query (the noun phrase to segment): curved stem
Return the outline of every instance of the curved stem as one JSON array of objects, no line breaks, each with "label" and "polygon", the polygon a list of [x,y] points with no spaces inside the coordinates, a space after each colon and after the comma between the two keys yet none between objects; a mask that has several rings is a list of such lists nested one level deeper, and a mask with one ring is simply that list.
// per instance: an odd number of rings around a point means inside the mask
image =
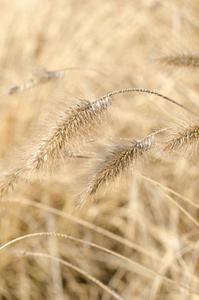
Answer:
[{"label": "curved stem", "polygon": [[103,99],[107,97],[110,97],[114,95],[123,93],[132,92],[139,92],[151,94],[155,95],[164,99],[178,106],[195,115],[198,116],[198,114],[197,114],[190,109],[174,100],[168,97],[157,92],[146,89],[136,88],[127,88],[129,89],[124,89],[116,91],[114,91],[96,99],[95,101],[97,101]]}]

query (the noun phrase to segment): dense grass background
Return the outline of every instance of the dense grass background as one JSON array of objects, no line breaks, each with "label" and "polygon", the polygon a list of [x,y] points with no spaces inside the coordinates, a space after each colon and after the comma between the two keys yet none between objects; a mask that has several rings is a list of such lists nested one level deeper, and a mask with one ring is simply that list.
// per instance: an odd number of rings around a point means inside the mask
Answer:
[{"label": "dense grass background", "polygon": [[[111,299],[110,295],[84,276],[66,266],[47,258],[20,255],[21,251],[26,251],[46,253],[72,263],[90,274],[114,290],[124,299],[199,299],[198,225],[198,209],[160,186],[164,186],[174,190],[197,204],[199,188],[198,154],[190,156],[181,153],[177,157],[166,160],[143,159],[135,170],[122,178],[108,189],[98,194],[93,202],[88,201],[82,209],[77,207],[76,202],[79,194],[83,193],[82,176],[86,177],[90,159],[67,158],[55,168],[41,174],[36,173],[23,183],[19,183],[15,191],[2,199],[0,214],[0,245],[26,234],[49,231],[64,233],[86,241],[92,242],[126,256],[138,265],[126,263],[112,255],[75,241],[52,237],[35,237],[21,241],[0,252],[0,299],[18,299],[22,300],[35,299]],[[199,8],[198,1],[157,1],[153,0],[129,1],[110,0],[94,1],[0,0],[0,119],[0,164],[3,181],[3,173],[20,163],[19,156],[24,155],[31,146],[31,141],[40,133],[45,134],[45,128],[51,126],[51,119],[41,123],[51,111],[55,119],[60,109],[60,99],[67,104],[69,100],[82,98],[93,100],[107,93],[120,89],[137,87],[151,89],[162,93],[199,112],[198,97],[199,89],[197,68],[169,67],[154,59],[171,53],[191,51],[198,52],[199,20]],[[101,131],[92,136],[97,137],[116,137],[140,139],[153,131],[168,125],[179,110],[174,105],[152,95],[134,93],[114,96],[111,122],[105,123]],[[51,70],[66,69],[64,78],[41,81],[35,86],[18,93],[11,93],[13,85],[20,85],[32,78],[40,78],[46,74],[44,69]],[[91,151],[102,151],[100,145],[105,143],[100,140],[98,145],[88,144],[83,147],[77,147],[73,150],[79,153]],[[109,231],[109,236],[104,236],[102,229]],[[170,283],[157,274],[170,278]],[[186,287],[177,287],[177,281]],[[189,212],[193,219],[184,213]],[[121,236],[123,240],[115,240]]]}]

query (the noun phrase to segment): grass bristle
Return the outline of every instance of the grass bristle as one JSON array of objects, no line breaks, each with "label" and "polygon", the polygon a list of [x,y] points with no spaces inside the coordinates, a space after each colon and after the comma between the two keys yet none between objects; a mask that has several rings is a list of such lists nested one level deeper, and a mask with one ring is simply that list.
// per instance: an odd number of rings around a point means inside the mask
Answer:
[{"label": "grass bristle", "polygon": [[173,154],[177,155],[188,154],[195,154],[196,152],[199,140],[199,117],[187,113],[179,114],[177,119],[170,128],[164,130],[160,136],[160,138],[157,144],[157,153],[159,152],[160,155],[164,154],[172,157]]},{"label": "grass bristle", "polygon": [[168,1],[157,0],[125,1],[116,0],[102,1],[40,1],[6,1],[1,1],[0,40],[0,216],[0,300],[47,300],[110,300],[115,299],[132,300],[194,300],[199,299],[199,198],[199,168],[198,164],[199,150],[199,82],[198,78],[199,64],[198,38],[199,28],[199,2],[182,0]]},{"label": "grass bristle", "polygon": [[82,135],[87,136],[94,130],[95,131],[100,128],[104,113],[106,113],[108,108],[111,104],[111,98],[107,97],[104,99],[92,102],[85,100],[80,100],[68,110],[62,113],[61,117],[58,118],[53,126],[49,124],[50,129],[41,137],[36,139],[35,144],[29,146],[30,148],[22,160],[23,162],[21,166],[7,173],[5,177],[2,180],[0,198],[7,192],[12,189],[8,188],[18,181],[19,177],[24,177],[24,175],[30,177],[32,173],[43,167],[47,167],[65,150],[69,151],[79,139]]},{"label": "grass bristle", "polygon": [[79,201],[79,205],[83,205],[87,199],[88,199],[92,196],[94,196],[99,187],[105,184],[109,184],[115,180],[120,174],[129,168],[130,165],[135,164],[137,160],[141,157],[143,153],[147,151],[151,146],[151,142],[146,140],[146,143],[141,141],[133,141],[126,144],[117,143],[111,146],[105,153],[101,153],[101,157],[92,171],[92,175],[87,179],[88,183],[85,188]]},{"label": "grass bristle", "polygon": [[93,102],[93,103],[87,100],[81,100],[68,111],[66,112],[65,116],[61,117],[50,131],[50,132],[47,136],[43,138],[41,143],[38,147],[38,149],[33,155],[27,165],[29,167],[35,169],[39,169],[40,167],[54,158],[64,149],[70,150],[74,141],[83,135],[81,134],[88,135],[94,128],[95,125],[95,131],[98,125],[99,126],[102,119],[102,115],[106,112],[109,105],[111,105],[111,101],[109,97],[101,101]]},{"label": "grass bristle", "polygon": [[198,68],[199,66],[199,54],[197,53],[189,52],[185,53],[181,52],[177,52],[171,54],[165,55],[154,60],[156,60],[156,61],[164,64],[170,66],[183,67]]}]

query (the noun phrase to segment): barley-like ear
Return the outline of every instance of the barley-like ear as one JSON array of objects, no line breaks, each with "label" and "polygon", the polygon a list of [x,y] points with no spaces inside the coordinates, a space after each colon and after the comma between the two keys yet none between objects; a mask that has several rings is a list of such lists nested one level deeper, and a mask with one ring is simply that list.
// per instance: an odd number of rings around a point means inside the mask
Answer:
[{"label": "barley-like ear", "polygon": [[13,192],[12,191],[15,187],[20,178],[20,174],[23,173],[22,168],[18,167],[12,169],[5,173],[1,175],[0,180],[0,199],[7,195],[9,192]]},{"label": "barley-like ear", "polygon": [[14,85],[9,88],[6,92],[5,95],[10,95],[23,92],[26,90],[38,85],[48,83],[46,82],[52,81],[57,79],[61,79],[66,77],[66,75],[67,71],[84,70],[100,73],[100,74],[105,75],[104,73],[96,69],[87,67],[72,67],[68,68],[58,70],[50,71],[49,72],[46,68],[42,68],[38,71],[35,71],[34,73],[35,77],[28,80],[22,84],[20,85]]},{"label": "barley-like ear", "polygon": [[181,52],[178,52],[167,55],[165,55],[154,60],[156,61],[164,64],[169,66],[186,67],[198,68],[199,66],[199,55],[198,53],[190,52],[185,53]]},{"label": "barley-like ear", "polygon": [[65,149],[70,150],[74,142],[78,139],[83,136],[87,136],[90,134],[91,130],[100,127],[102,119],[103,114],[107,112],[108,106],[111,105],[111,99],[107,97],[107,98],[99,101],[91,102],[87,100],[81,100],[68,111],[65,115],[61,117],[53,127],[51,127],[50,132],[45,135],[42,140],[37,146],[33,154],[28,160],[26,165],[29,170],[39,169],[41,166],[46,164],[56,157],[60,153]]},{"label": "barley-like ear", "polygon": [[88,182],[86,187],[81,196],[79,202],[80,205],[83,205],[89,197],[94,195],[100,186],[107,184],[114,181],[121,173],[128,169],[130,165],[135,163],[144,152],[151,148],[153,139],[151,135],[150,137],[138,142],[134,140],[126,144],[116,143],[110,147],[108,151],[104,153],[102,153],[101,157],[96,165],[92,171],[92,175],[88,178]]},{"label": "barley-like ear", "polygon": [[176,124],[169,128],[162,131],[162,133],[158,141],[157,139],[156,152],[158,156],[162,156],[167,155],[168,157],[172,155],[186,154],[195,154],[196,150],[199,140],[199,117],[193,115],[188,113],[181,114],[178,118]]},{"label": "barley-like ear", "polygon": [[35,171],[43,167],[46,167],[65,150],[69,151],[73,147],[77,140],[83,136],[88,136],[91,132],[91,131],[101,127],[102,118],[111,104],[111,99],[107,97],[106,99],[99,100],[92,102],[85,100],[80,100],[71,108],[55,121],[57,122],[53,125],[50,125],[48,132],[42,132],[42,138],[36,140],[35,145],[31,146],[26,156],[22,161],[23,162],[21,166],[7,173],[2,180],[0,194],[0,198],[7,191],[9,191],[9,186],[11,186],[19,180],[19,177],[26,177],[31,175]]}]

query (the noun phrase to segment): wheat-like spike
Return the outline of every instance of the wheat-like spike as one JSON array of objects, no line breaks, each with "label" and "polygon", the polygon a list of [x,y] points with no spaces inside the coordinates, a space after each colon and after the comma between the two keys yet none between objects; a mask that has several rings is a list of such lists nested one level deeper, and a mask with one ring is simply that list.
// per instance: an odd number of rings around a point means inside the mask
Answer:
[{"label": "wheat-like spike", "polygon": [[94,68],[88,67],[71,67],[63,69],[49,71],[45,68],[41,68],[43,69],[37,72],[34,72],[35,78],[32,78],[20,85],[14,85],[9,88],[8,89],[5,94],[6,95],[10,95],[18,93],[21,93],[28,89],[29,89],[37,85],[46,83],[53,80],[65,78],[66,76],[67,71],[84,70],[100,73],[100,74],[105,75],[104,73]]},{"label": "wheat-like spike", "polygon": [[199,140],[199,117],[191,115],[192,114],[183,114],[177,119],[177,123],[176,125],[171,127],[172,128],[166,128],[163,132],[162,130],[162,134],[156,144],[157,145],[156,152],[158,156],[164,154],[170,154],[179,153],[179,151],[183,151],[185,153],[189,151],[189,153],[194,153],[196,149],[197,144]]},{"label": "wheat-like spike", "polygon": [[0,193],[1,197],[5,196],[6,195],[14,189],[20,178],[20,174],[23,173],[23,168],[21,167],[16,167],[1,176],[0,181]]},{"label": "wheat-like spike", "polygon": [[169,135],[172,137],[169,139],[164,141],[163,146],[163,151],[177,150],[184,147],[185,146],[191,146],[193,143],[198,142],[199,138],[199,123],[197,127],[197,125],[190,126],[186,128],[180,127],[176,127],[175,131],[169,133]]},{"label": "wheat-like spike", "polygon": [[108,106],[111,105],[111,99],[107,97],[108,98],[97,101],[91,102],[87,100],[82,100],[73,107],[71,109],[67,114],[65,118],[64,116],[60,121],[51,131],[50,135],[44,138],[43,139],[41,144],[37,148],[34,154],[28,162],[27,165],[29,168],[38,169],[53,158],[54,158],[65,148],[66,144],[71,146],[71,142],[77,138],[89,133],[91,128],[95,125],[100,125],[102,116],[107,110]]},{"label": "wheat-like spike", "polygon": [[118,143],[111,147],[109,151],[103,154],[100,160],[94,169],[92,174],[88,180],[87,186],[85,190],[80,198],[79,205],[83,205],[87,199],[91,196],[95,194],[99,187],[103,185],[113,181],[125,170],[133,163],[145,152],[152,146],[152,138],[150,139],[146,140],[146,144],[143,139],[143,141],[131,141],[131,143],[127,145]]},{"label": "wheat-like spike", "polygon": [[160,57],[154,60],[163,63],[167,65],[183,67],[189,67],[198,68],[199,66],[199,54],[197,53],[192,53],[194,52],[186,53],[181,52],[177,53],[174,53]]},{"label": "wheat-like spike", "polygon": [[79,138],[83,135],[88,135],[92,129],[96,129],[101,127],[101,123],[103,114],[106,113],[108,108],[111,104],[111,98],[106,97],[108,98],[92,102],[85,100],[81,100],[59,119],[56,124],[52,126],[49,133],[43,133],[44,137],[39,141],[36,142],[36,146],[30,149],[21,167],[13,169],[4,176],[2,180],[0,191],[0,196],[6,194],[6,191],[9,191],[11,186],[19,180],[19,177],[23,177],[25,175],[31,175],[32,172],[37,170],[42,167],[46,166],[55,158],[59,156],[64,149],[69,150],[77,140]]},{"label": "wheat-like spike", "polygon": [[[156,144],[156,136],[170,129],[170,130],[174,127],[168,127],[170,128],[165,128],[158,130],[147,136],[139,141],[126,139],[126,143],[118,143],[119,139],[116,138],[115,141],[116,141],[112,147],[110,147],[108,151],[102,154],[98,163],[92,171],[93,175],[88,178],[88,182],[86,186],[85,190],[80,197],[80,199],[78,202],[80,206],[84,204],[89,197],[95,194],[99,187],[104,184],[108,184],[110,182],[114,181],[124,170],[128,169],[131,164],[135,163],[138,158],[145,152],[151,149],[153,149]],[[109,141],[114,142],[114,139],[106,139]]]}]

